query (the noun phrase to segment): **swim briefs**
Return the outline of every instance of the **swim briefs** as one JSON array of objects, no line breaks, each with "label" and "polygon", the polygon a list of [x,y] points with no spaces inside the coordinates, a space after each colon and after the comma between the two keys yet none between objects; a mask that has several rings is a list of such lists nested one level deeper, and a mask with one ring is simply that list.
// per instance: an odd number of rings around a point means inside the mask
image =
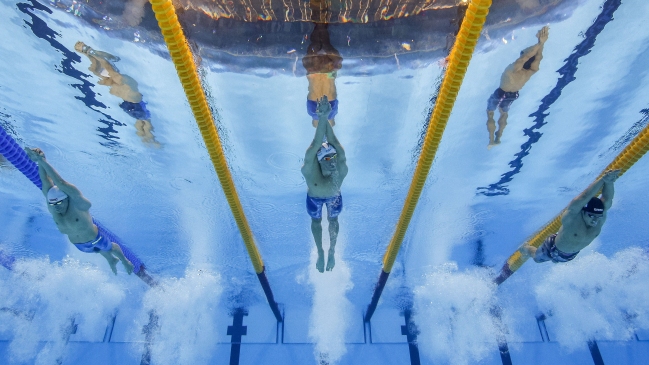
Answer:
[{"label": "swim briefs", "polygon": [[497,107],[500,107],[504,112],[508,112],[511,105],[519,96],[519,92],[506,92],[499,87],[490,97],[488,101],[487,111],[495,111]]},{"label": "swim briefs", "polygon": [[107,239],[99,232],[98,232],[97,236],[94,240],[83,243],[75,243],[74,246],[79,250],[83,252],[89,253],[103,251],[110,251],[112,248],[112,243]]},{"label": "swim briefs", "polygon": [[567,253],[563,252],[556,248],[555,241],[557,235],[553,234],[547,238],[541,246],[537,250],[533,260],[539,263],[542,262],[551,261],[555,263],[563,262],[567,262],[572,260],[576,257],[579,252],[571,253]]},{"label": "swim briefs", "polygon": [[[317,102],[312,100],[307,100],[307,104],[306,102],[307,110],[308,114],[314,119],[312,120],[318,120],[317,109]],[[335,116],[338,112],[338,100],[334,99],[329,101],[332,111],[329,113],[328,120],[333,120]]]},{"label": "swim briefs", "polygon": [[328,218],[335,218],[339,215],[343,208],[343,201],[340,193],[337,195],[332,197],[324,198],[320,198],[312,197],[307,194],[306,201],[306,205],[307,211],[310,216],[315,219],[321,219],[322,215],[322,209],[323,205],[327,205],[327,214]]},{"label": "swim briefs", "polygon": [[134,103],[126,101],[119,104],[120,108],[124,110],[127,114],[135,119],[142,120],[151,120],[151,115],[146,106],[146,102],[142,101],[138,103]]}]

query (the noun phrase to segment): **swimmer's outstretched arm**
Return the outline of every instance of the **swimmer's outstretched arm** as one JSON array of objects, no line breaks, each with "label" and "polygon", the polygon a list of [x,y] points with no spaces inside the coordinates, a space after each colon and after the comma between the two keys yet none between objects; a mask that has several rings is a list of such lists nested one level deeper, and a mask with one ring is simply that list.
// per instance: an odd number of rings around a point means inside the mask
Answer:
[{"label": "swimmer's outstretched arm", "polygon": [[326,96],[323,96],[318,102],[317,112],[319,121],[313,140],[311,144],[306,151],[304,163],[307,165],[307,162],[312,163],[316,158],[317,152],[322,145],[323,138],[326,134],[327,126],[329,125],[328,120],[328,115],[331,111],[331,107]]},{"label": "swimmer's outstretched arm", "polygon": [[541,59],[543,58],[542,53],[544,44],[547,40],[549,35],[549,27],[545,25],[537,34],[538,42],[534,45],[523,50],[522,54],[513,64],[514,70],[522,70],[524,64],[532,57],[536,57],[530,66],[530,69],[534,71],[538,71],[539,69]]},{"label": "swimmer's outstretched arm", "polygon": [[26,147],[24,149],[30,159],[38,165],[39,178],[40,178],[42,185],[42,193],[47,197],[47,193],[53,185],[51,180],[42,166],[38,162],[39,158],[38,155],[41,149],[33,149]]},{"label": "swimmer's outstretched arm", "polygon": [[[49,163],[45,158],[44,154],[39,148],[37,152],[35,149],[37,162],[39,167],[39,175],[42,167],[48,178],[62,191],[67,194],[70,199],[70,202],[76,207],[81,210],[89,210],[92,204],[85,198],[77,187],[65,181],[53,167]],[[48,191],[43,190],[46,195]]]},{"label": "swimmer's outstretched arm", "polygon": [[[609,185],[606,192],[608,194],[612,193],[612,181],[614,181],[619,173],[619,170],[611,170],[606,172],[603,176],[594,182],[587,188],[578,196],[572,200],[567,209],[568,213],[576,214],[580,212],[585,205],[589,202],[591,198],[595,197],[598,192],[603,189],[605,185]],[[612,196],[610,196],[610,204],[612,204]],[[611,179],[613,180],[609,183],[606,181],[610,181]]]},{"label": "swimmer's outstretched arm", "polygon": [[333,129],[329,123],[325,123],[327,124],[326,129],[326,134],[328,142],[336,149],[336,152],[339,165],[340,164],[346,163],[346,157],[344,149],[335,135]]},{"label": "swimmer's outstretched arm", "polygon": [[618,177],[620,170],[611,170],[606,173],[602,178],[603,182],[602,193],[601,201],[603,202],[605,211],[607,211],[612,205],[614,194],[614,182]]}]

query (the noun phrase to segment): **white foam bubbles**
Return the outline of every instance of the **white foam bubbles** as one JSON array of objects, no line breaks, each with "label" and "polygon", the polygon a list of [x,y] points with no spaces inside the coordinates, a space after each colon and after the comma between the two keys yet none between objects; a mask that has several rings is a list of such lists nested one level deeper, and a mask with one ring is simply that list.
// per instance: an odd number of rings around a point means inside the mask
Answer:
[{"label": "white foam bubbles", "polygon": [[[4,271],[0,283],[3,295],[0,299],[0,307],[7,308],[0,313],[0,330],[11,335],[9,353],[12,361],[25,362],[35,359],[35,364],[52,364],[64,356],[66,343],[72,321],[78,325],[78,335],[93,333],[104,333],[108,318],[124,298],[124,286],[121,280],[94,266],[68,258],[60,262],[51,263],[47,260],[18,260],[12,272]],[[44,347],[38,346],[41,340],[48,341]]]},{"label": "white foam bubbles", "polygon": [[154,311],[158,318],[158,327],[153,336],[153,342],[151,346],[151,357],[156,364],[171,365],[207,364],[215,348],[217,335],[215,321],[218,304],[222,290],[219,275],[205,270],[193,269],[188,269],[183,278],[172,278],[160,280],[159,285],[146,292],[143,299],[143,307],[136,328],[140,329],[148,323],[150,311]]},{"label": "white foam bubbles", "polygon": [[437,270],[425,276],[425,284],[414,289],[414,320],[420,332],[418,340],[420,350],[436,362],[458,365],[473,363],[482,359],[497,349],[497,339],[504,335],[492,314],[492,309],[497,306],[496,293],[497,287],[486,270],[459,272],[456,263],[448,263],[437,268]]},{"label": "white foam bubbles", "polygon": [[631,338],[635,328],[649,329],[649,285],[649,258],[640,248],[628,248],[609,258],[597,253],[579,257],[568,264],[554,264],[534,288],[540,310],[547,314],[551,314],[552,332],[553,338],[566,348],[572,350],[583,347],[585,342],[592,339],[601,340],[622,340]]},{"label": "white foam bubbles", "polygon": [[[336,264],[332,271],[318,272],[315,267],[317,256],[317,249],[312,250],[308,278],[314,289],[312,309],[309,322],[309,338],[315,343],[314,354],[318,363],[332,365],[338,362],[347,351],[345,343],[346,335],[352,315],[352,303],[346,298],[346,293],[353,288],[350,269],[342,259],[343,245],[339,235],[336,254]],[[327,251],[324,252],[326,259]]]}]

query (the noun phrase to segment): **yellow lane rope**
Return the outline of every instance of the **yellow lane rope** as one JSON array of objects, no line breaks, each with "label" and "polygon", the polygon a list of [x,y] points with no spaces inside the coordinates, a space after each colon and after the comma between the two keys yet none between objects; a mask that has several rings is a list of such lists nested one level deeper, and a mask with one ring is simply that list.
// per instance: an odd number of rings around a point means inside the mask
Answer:
[{"label": "yellow lane rope", "polygon": [[206,147],[232,212],[241,234],[255,271],[258,275],[264,270],[264,266],[235,188],[213,120],[191,53],[175,12],[172,2],[168,0],[151,0],[152,7],[184,90],[201,133]]},{"label": "yellow lane rope", "polygon": [[[616,158],[604,169],[598,178],[602,177],[605,171],[617,169],[621,170],[619,177],[623,174],[641,158],[649,149],[649,126],[646,126]],[[563,211],[538,231],[524,243],[538,248],[548,236],[557,232],[561,226],[561,218]],[[511,272],[515,272],[526,262],[527,258],[524,258],[518,250],[508,258],[507,263]]]},{"label": "yellow lane rope", "polygon": [[472,0],[470,3],[456,39],[455,44],[449,57],[449,61],[446,72],[429,124],[421,154],[394,234],[383,259],[383,271],[389,274],[395,261],[409,224],[419,199],[446,126],[473,53],[492,2],[491,0]]}]

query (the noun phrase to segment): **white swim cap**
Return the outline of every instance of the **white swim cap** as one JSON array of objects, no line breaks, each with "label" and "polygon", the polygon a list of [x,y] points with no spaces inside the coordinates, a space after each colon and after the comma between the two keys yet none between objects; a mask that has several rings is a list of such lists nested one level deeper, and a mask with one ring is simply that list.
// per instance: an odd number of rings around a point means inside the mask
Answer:
[{"label": "white swim cap", "polygon": [[47,194],[47,199],[50,204],[56,203],[65,199],[69,196],[63,192],[56,186],[52,186],[49,190]]},{"label": "white swim cap", "polygon": [[336,149],[332,146],[325,142],[326,143],[323,143],[321,148],[317,151],[317,157],[318,161],[321,161],[325,156],[329,154],[336,153]]}]

